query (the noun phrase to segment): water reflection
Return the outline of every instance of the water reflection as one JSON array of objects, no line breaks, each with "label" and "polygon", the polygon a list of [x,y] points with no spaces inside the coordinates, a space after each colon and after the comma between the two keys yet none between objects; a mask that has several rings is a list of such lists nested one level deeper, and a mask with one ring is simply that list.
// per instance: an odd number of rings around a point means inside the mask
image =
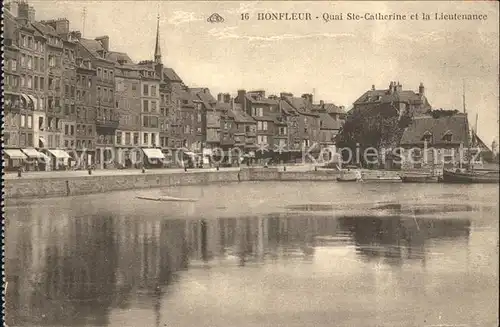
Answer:
[{"label": "water reflection", "polygon": [[143,221],[137,217],[104,215],[94,215],[71,217],[69,212],[59,211],[57,216],[48,209],[33,210],[27,207],[12,213],[11,219],[20,223],[8,225],[7,276],[9,282],[7,302],[7,320],[11,325],[76,326],[92,325],[103,326],[113,324],[108,319],[113,308],[126,309],[130,308],[148,310],[155,318],[155,325],[161,325],[160,310],[162,300],[169,296],[170,286],[178,280],[178,272],[186,269],[200,267],[206,268],[215,265],[241,266],[271,264],[281,261],[301,260],[312,261],[321,249],[355,247],[357,256],[364,261],[382,257],[388,265],[400,265],[409,260],[425,260],[431,247],[436,247],[434,240],[467,244],[471,223],[469,219],[438,219],[397,216],[332,217],[299,213],[278,213],[253,217],[194,220],[185,219],[151,220]]}]

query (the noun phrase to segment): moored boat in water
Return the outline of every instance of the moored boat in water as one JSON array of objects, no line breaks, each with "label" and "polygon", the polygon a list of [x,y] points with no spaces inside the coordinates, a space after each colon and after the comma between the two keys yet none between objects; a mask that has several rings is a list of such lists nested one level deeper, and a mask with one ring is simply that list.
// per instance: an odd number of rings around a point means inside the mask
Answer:
[{"label": "moored boat in water", "polygon": [[499,171],[462,171],[458,170],[454,171],[450,170],[443,170],[442,182],[447,183],[499,183],[500,176]]},{"label": "moored boat in water", "polygon": [[380,183],[384,182],[395,183],[402,182],[402,178],[399,176],[376,176],[378,177],[363,178],[363,182],[380,182]]}]

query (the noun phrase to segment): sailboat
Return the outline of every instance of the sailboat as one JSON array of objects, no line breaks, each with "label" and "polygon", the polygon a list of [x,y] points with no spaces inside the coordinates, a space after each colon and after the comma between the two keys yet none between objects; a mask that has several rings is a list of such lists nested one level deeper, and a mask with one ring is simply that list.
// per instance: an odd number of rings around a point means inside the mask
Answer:
[{"label": "sailboat", "polygon": [[[474,170],[474,164],[472,159],[471,150],[471,146],[478,146],[476,130],[472,129],[469,138],[467,155],[469,159],[468,165],[465,170],[459,169],[454,170],[450,170],[444,169],[443,172],[442,181],[445,183],[465,183],[469,184],[474,183],[499,183],[500,174],[498,170],[491,171],[485,170]],[[476,113],[476,124],[475,128],[477,131],[477,122],[478,116]],[[465,111],[465,95],[464,97],[464,113]]]}]

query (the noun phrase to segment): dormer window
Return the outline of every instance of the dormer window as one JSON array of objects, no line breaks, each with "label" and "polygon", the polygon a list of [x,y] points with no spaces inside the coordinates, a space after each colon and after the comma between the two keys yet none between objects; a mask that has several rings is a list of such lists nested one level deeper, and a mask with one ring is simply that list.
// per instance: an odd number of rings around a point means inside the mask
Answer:
[{"label": "dormer window", "polygon": [[429,143],[431,142],[432,138],[432,133],[431,133],[428,131],[426,131],[423,136],[422,139],[422,141]]},{"label": "dormer window", "polygon": [[452,135],[451,131],[447,131],[444,135],[443,137],[443,141],[447,142],[451,142],[452,140]]}]

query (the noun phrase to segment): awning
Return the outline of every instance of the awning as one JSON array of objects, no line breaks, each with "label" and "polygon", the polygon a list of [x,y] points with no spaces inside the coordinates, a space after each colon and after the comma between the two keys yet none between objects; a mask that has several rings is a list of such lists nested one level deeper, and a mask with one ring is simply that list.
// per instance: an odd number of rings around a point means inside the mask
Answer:
[{"label": "awning", "polygon": [[21,93],[21,96],[26,102],[27,105],[30,101],[29,97],[25,94],[23,93]]},{"label": "awning", "polygon": [[42,146],[45,147],[46,142],[44,138],[45,137],[39,137],[39,142],[41,142]]},{"label": "awning", "polygon": [[37,99],[33,96],[31,95],[28,95],[29,99],[32,101],[34,108],[38,108],[36,107],[37,103]]},{"label": "awning", "polygon": [[55,158],[60,159],[67,159],[71,158],[71,156],[63,150],[56,149],[48,150],[48,152],[52,154]]},{"label": "awning", "polygon": [[8,156],[11,159],[25,159],[26,157],[26,156],[21,150],[17,149],[4,149],[4,154]]},{"label": "awning", "polygon": [[28,156],[28,158],[44,158],[43,154],[39,152],[36,149],[30,148],[26,149],[21,149],[22,152]]},{"label": "awning", "polygon": [[152,148],[144,148],[142,149],[145,155],[150,159],[165,159],[165,157],[161,150],[160,149]]},{"label": "awning", "polygon": [[196,156],[196,154],[192,152],[188,151],[183,153],[186,155],[191,156]]}]

